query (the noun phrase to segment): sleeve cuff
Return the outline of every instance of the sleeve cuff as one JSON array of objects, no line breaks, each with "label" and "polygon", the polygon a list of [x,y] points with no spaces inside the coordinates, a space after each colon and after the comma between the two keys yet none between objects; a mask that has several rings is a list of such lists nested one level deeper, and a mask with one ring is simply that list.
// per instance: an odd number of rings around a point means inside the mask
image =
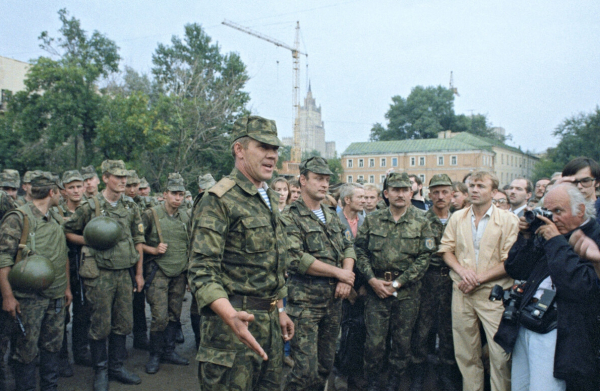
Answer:
[{"label": "sleeve cuff", "polygon": [[299,262],[298,268],[298,272],[301,274],[305,274],[316,259],[316,258],[311,255],[307,253],[304,253],[301,258]]},{"label": "sleeve cuff", "polygon": [[344,258],[351,258],[355,260],[356,262],[357,257],[356,253],[353,247],[348,247],[344,252]]},{"label": "sleeve cuff", "polygon": [[279,300],[282,299],[288,296],[288,291],[287,286],[283,286],[278,292],[276,297],[278,301]]},{"label": "sleeve cuff", "polygon": [[136,236],[132,238],[134,239],[133,240],[134,244],[146,243],[145,238],[144,236]]},{"label": "sleeve cuff", "polygon": [[436,253],[439,254],[439,253],[454,252],[454,248],[448,245],[440,244],[438,248]]},{"label": "sleeve cuff", "polygon": [[401,284],[401,286],[405,286],[409,281],[409,280],[406,275],[406,273],[404,273],[398,277],[396,281],[398,281],[399,284]]},{"label": "sleeve cuff", "polygon": [[14,260],[10,255],[6,254],[0,254],[0,268],[11,267],[14,265]]},{"label": "sleeve cuff", "polygon": [[218,299],[223,298],[228,299],[228,296],[224,288],[217,284],[209,284],[201,289],[196,291],[195,297],[197,301],[199,310],[209,305]]}]

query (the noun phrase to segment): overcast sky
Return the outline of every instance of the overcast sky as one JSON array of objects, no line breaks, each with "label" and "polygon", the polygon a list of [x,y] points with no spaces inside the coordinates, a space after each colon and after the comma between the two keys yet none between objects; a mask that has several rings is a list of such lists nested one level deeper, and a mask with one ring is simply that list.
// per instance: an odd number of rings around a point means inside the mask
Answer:
[{"label": "overcast sky", "polygon": [[26,61],[44,54],[38,47],[37,37],[44,30],[57,37],[60,26],[57,11],[64,7],[81,22],[84,30],[104,33],[120,47],[121,63],[148,74],[152,66],[151,57],[159,42],[168,43],[173,35],[182,36],[185,23],[200,23],[224,52],[237,51],[246,65],[251,79],[245,88],[251,95],[251,109],[254,113],[277,121],[280,136],[292,136],[292,52],[220,24],[226,18],[293,46],[296,20],[301,24],[301,49],[310,55],[301,62],[301,100],[305,97],[309,77],[317,104],[321,105],[327,140],[336,141],[339,154],[352,142],[367,141],[372,124],[384,121],[393,95],[406,97],[414,86],[448,85],[451,70],[460,95],[454,102],[458,114],[484,113],[494,126],[503,126],[513,137],[512,145],[539,152],[558,143],[551,132],[565,118],[581,112],[591,112],[600,102],[600,2],[596,0],[560,1],[400,0],[380,1],[307,0],[303,1],[182,0],[164,1],[86,1],[80,0],[44,1],[3,0],[0,15],[0,55]]}]

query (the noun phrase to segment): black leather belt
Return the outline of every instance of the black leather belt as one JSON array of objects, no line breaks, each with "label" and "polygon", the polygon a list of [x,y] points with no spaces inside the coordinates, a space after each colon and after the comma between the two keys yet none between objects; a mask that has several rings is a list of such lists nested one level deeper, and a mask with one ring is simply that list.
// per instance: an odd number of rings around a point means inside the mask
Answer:
[{"label": "black leather belt", "polygon": [[[277,307],[277,299],[273,298],[261,298],[249,296],[235,295],[229,296],[229,301],[234,308],[244,311],[248,310],[273,312]],[[216,315],[208,305],[201,310],[201,314],[207,316],[212,316]]]},{"label": "black leather belt", "polygon": [[373,270],[374,274],[376,278],[382,278],[386,281],[392,281],[399,277],[402,272],[398,271],[385,271]]},{"label": "black leather belt", "polygon": [[289,280],[294,281],[304,284],[308,284],[329,285],[337,285],[338,280],[334,278],[314,276],[302,275],[297,274],[293,274]]}]

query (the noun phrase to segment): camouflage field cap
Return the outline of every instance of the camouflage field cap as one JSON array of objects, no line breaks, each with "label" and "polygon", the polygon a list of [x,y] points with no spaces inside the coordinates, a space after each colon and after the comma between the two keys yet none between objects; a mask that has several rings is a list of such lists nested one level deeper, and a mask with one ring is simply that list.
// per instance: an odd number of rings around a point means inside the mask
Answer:
[{"label": "camouflage field cap", "polygon": [[127,179],[127,185],[132,185],[139,184],[140,182],[140,180],[135,170],[128,170]]},{"label": "camouflage field cap", "polygon": [[238,139],[245,136],[251,137],[253,139],[266,144],[280,147],[284,146],[277,136],[277,130],[275,121],[266,119],[259,116],[248,116],[240,118],[234,123],[232,131],[232,145]]},{"label": "camouflage field cap", "polygon": [[450,178],[447,174],[435,174],[431,179],[429,183],[429,187],[442,186],[452,186],[452,182]]},{"label": "camouflage field cap", "polygon": [[93,165],[88,165],[90,166],[84,167],[82,168],[80,172],[84,180],[90,179],[97,176],[97,173]]},{"label": "camouflage field cap", "polygon": [[31,182],[31,177],[34,173],[35,172],[42,172],[38,170],[34,171],[27,171],[24,175],[22,179],[22,183],[25,184],[27,184]]},{"label": "camouflage field cap", "polygon": [[300,171],[301,173],[306,170],[310,171],[317,174],[328,175],[333,175],[333,172],[330,170],[326,160],[324,158],[315,156],[305,160],[300,164]]},{"label": "camouflage field cap", "polygon": [[49,172],[39,171],[35,171],[31,176],[31,181],[30,181],[32,188],[39,188],[49,186],[59,186],[59,180],[58,176],[56,176]]},{"label": "camouflage field cap", "polygon": [[4,169],[0,176],[0,187],[5,187],[18,189],[20,184],[20,176],[18,171],[11,169]]},{"label": "camouflage field cap", "polygon": [[76,181],[82,181],[84,180],[81,174],[78,170],[69,170],[64,172],[62,178],[62,182],[63,184],[67,184]]},{"label": "camouflage field cap", "polygon": [[178,173],[170,173],[168,177],[167,184],[167,189],[168,191],[177,192],[181,191],[184,192],[186,191],[184,184],[184,180],[182,176]]},{"label": "camouflage field cap", "polygon": [[192,196],[190,191],[186,191],[185,194],[186,199],[187,197],[191,197]]},{"label": "camouflage field cap", "polygon": [[404,172],[400,173],[396,172],[391,172],[387,178],[387,184],[388,188],[390,187],[405,188],[405,187],[410,188],[412,187],[408,174]]},{"label": "camouflage field cap", "polygon": [[117,176],[128,176],[128,171],[125,167],[124,161],[120,160],[104,160],[101,165],[101,170],[103,174],[106,173]]},{"label": "camouflage field cap", "polygon": [[139,188],[142,189],[148,188],[149,186],[149,184],[145,177],[144,177],[140,179],[140,184]]},{"label": "camouflage field cap", "polygon": [[210,173],[207,173],[209,174],[199,176],[198,179],[198,187],[204,190],[206,190],[210,188],[215,185],[216,181]]}]

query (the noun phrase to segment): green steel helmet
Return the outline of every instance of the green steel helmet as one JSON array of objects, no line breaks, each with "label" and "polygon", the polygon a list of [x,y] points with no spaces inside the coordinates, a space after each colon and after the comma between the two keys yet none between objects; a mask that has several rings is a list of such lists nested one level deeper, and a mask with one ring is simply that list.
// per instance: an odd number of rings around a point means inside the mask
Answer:
[{"label": "green steel helmet", "polygon": [[97,250],[107,250],[115,246],[118,242],[122,234],[121,226],[112,218],[104,216],[98,216],[91,220],[84,228],[83,235],[86,245]]},{"label": "green steel helmet", "polygon": [[40,255],[31,255],[14,265],[8,275],[8,279],[13,289],[29,292],[40,292],[50,287],[54,281],[55,276],[54,269],[50,260]]}]

